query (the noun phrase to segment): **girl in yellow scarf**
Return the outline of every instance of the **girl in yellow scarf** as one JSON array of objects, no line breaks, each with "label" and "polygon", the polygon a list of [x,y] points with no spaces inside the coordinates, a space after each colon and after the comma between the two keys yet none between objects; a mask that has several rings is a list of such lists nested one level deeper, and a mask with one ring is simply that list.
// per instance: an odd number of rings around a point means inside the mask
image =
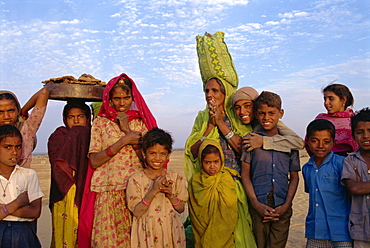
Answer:
[{"label": "girl in yellow scarf", "polygon": [[189,209],[196,248],[201,247],[210,247],[214,248],[221,247],[256,247],[253,235],[251,229],[251,220],[248,209],[246,196],[242,185],[239,180],[234,180],[233,176],[239,176],[237,172],[224,166],[224,156],[219,142],[212,140],[206,140],[200,145],[198,157],[202,165],[202,171],[193,175],[189,182]]}]

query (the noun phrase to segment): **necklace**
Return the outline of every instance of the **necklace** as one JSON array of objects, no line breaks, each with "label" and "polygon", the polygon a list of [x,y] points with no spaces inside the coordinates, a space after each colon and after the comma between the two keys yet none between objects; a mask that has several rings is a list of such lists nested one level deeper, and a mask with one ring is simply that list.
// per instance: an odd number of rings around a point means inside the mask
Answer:
[{"label": "necklace", "polygon": [[0,179],[0,183],[3,190],[3,197],[6,197],[6,193],[5,192],[9,184],[9,182],[7,182],[5,188],[4,187],[1,180]]}]

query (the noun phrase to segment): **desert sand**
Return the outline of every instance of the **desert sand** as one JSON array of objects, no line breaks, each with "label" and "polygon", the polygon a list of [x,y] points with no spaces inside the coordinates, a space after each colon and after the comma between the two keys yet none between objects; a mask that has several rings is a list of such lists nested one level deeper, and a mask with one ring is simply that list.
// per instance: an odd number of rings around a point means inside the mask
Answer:
[{"label": "desert sand", "polygon": [[[42,245],[42,247],[50,247],[51,235],[51,214],[48,206],[50,186],[50,165],[47,155],[32,155],[32,161],[31,168],[37,171],[43,193],[44,193],[41,216],[38,221],[38,235]],[[304,193],[303,180],[300,172],[300,180],[298,190],[293,202],[293,216],[291,220],[290,232],[288,242],[286,247],[291,248],[299,248],[305,246],[304,229],[304,225],[308,207],[308,194]],[[169,168],[183,173],[183,160],[184,156],[182,150],[177,150],[172,153]],[[303,151],[301,151],[301,166],[308,161],[308,155]],[[184,212],[182,217],[186,219],[187,212]]]}]

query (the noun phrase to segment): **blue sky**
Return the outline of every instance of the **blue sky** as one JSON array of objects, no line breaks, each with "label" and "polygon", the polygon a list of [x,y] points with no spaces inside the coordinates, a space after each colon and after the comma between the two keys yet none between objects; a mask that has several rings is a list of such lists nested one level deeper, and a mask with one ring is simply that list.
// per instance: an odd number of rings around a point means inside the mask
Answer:
[{"label": "blue sky", "polygon": [[[225,32],[225,40],[231,54],[240,79],[239,87],[252,86],[259,91],[268,90],[279,94],[282,98],[285,111],[284,122],[303,137],[306,125],[319,113],[324,111],[321,89],[335,80],[350,87],[355,99],[354,109],[360,109],[370,104],[370,1],[358,0],[324,0],[320,1],[284,0],[279,1],[263,0],[202,0],[104,1],[90,0],[82,1],[0,0],[0,89],[13,90],[23,105],[31,95],[43,86],[41,81],[66,75],[79,76],[84,73],[90,74],[106,82],[123,72],[133,78],[155,116],[160,127],[171,132],[175,140],[174,148],[182,148],[190,132],[197,112],[205,108],[205,103],[195,45],[195,37],[206,33]],[[62,122],[61,112],[65,102],[50,100],[45,118],[38,133],[38,145],[35,152],[45,154],[47,138]]]}]

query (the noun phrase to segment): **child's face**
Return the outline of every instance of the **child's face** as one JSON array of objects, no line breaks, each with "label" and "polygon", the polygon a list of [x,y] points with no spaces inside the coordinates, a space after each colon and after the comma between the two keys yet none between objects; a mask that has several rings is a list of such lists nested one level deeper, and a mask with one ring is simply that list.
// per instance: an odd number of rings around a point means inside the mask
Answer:
[{"label": "child's face", "polygon": [[331,150],[333,146],[334,142],[329,131],[327,130],[323,130],[319,131],[314,131],[308,139],[308,145],[311,151],[315,157],[314,158],[315,162],[321,161],[321,162],[327,157]]},{"label": "child's face", "polygon": [[202,167],[205,172],[209,175],[212,176],[216,174],[216,173],[220,171],[222,163],[220,155],[216,153],[208,153],[210,154],[206,154],[204,158],[202,160]]},{"label": "child's face", "polygon": [[145,151],[144,156],[146,163],[149,168],[149,169],[156,170],[162,170],[163,165],[165,165],[170,156],[170,152],[166,149],[164,145],[156,144],[154,146],[150,147]]},{"label": "child's face", "polygon": [[326,109],[328,114],[332,114],[338,112],[343,112],[345,109],[345,105],[346,99],[342,99],[332,91],[325,91],[324,94],[324,106]]},{"label": "child's face", "polygon": [[354,133],[354,138],[360,147],[361,150],[366,151],[370,151],[370,122],[368,121],[359,121],[356,126]]},{"label": "child's face", "polygon": [[275,107],[270,107],[266,104],[261,104],[261,106],[257,109],[256,113],[256,117],[258,121],[262,127],[266,132],[270,134],[269,131],[273,132],[276,131],[277,133],[277,126],[279,119],[283,117],[284,112],[281,108],[281,110]]},{"label": "child's face", "polygon": [[74,126],[87,126],[87,118],[83,111],[79,108],[73,108],[69,110],[67,117],[67,124],[68,128],[72,128]]},{"label": "child's face", "polygon": [[235,111],[237,116],[243,123],[244,124],[248,124],[254,119],[253,102],[254,101],[248,100],[238,100],[234,105]]},{"label": "child's face", "polygon": [[21,139],[17,136],[10,136],[3,138],[0,142],[0,168],[9,167],[13,167],[17,164],[20,159],[22,151],[21,149],[22,145]]}]

